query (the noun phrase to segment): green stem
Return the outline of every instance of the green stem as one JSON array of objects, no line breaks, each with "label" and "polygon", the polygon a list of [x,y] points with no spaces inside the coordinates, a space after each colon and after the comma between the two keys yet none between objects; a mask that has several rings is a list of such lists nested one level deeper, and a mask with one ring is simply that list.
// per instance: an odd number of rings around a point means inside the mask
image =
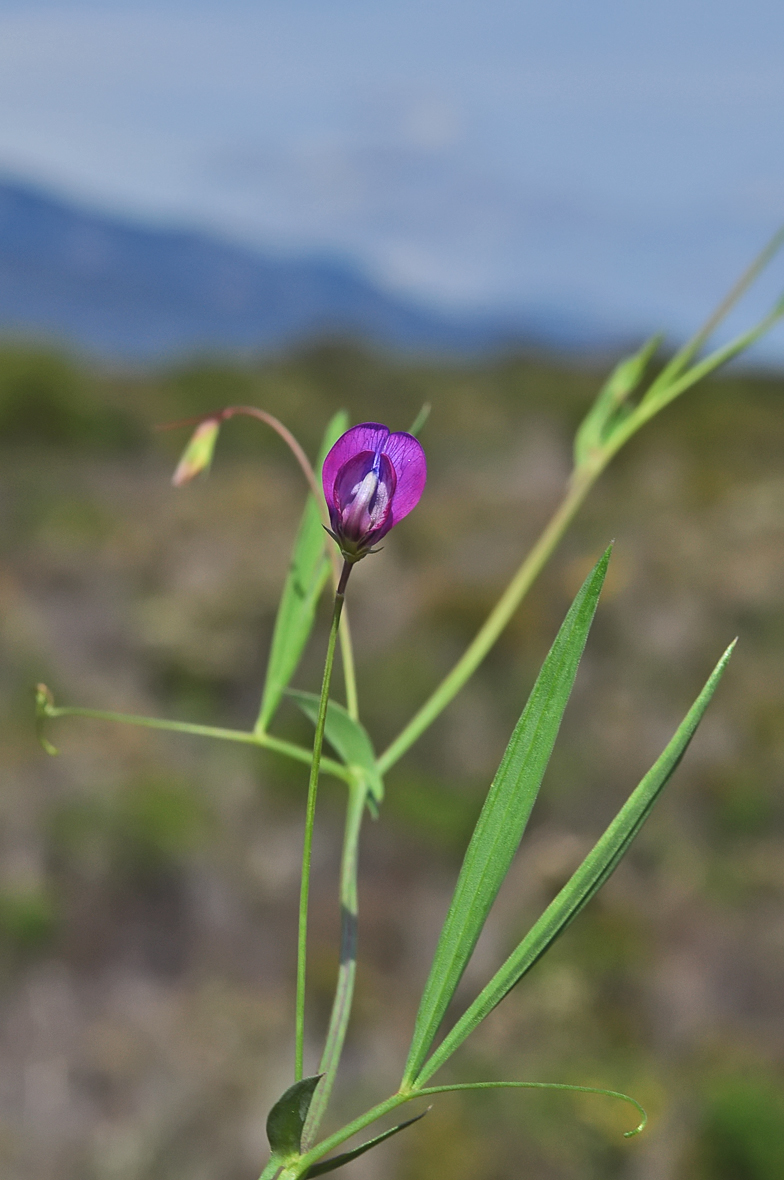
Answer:
[{"label": "green stem", "polygon": [[566,495],[536,543],[517,571],[507,588],[465,652],[434,692],[378,760],[378,769],[384,775],[414,743],[457,694],[476,670],[494,644],[563,536],[602,468],[598,466],[575,472]]},{"label": "green stem", "polygon": [[350,788],[347,812],[341,866],[340,891],[341,921],[341,943],[338,979],[325,1046],[319,1068],[323,1077],[315,1092],[303,1131],[302,1141],[305,1150],[312,1144],[329,1101],[337,1072],[349,1021],[353,998],[357,952],[358,895],[357,887],[358,849],[363,814],[367,798],[367,789],[363,782]]},{"label": "green stem", "polygon": [[282,1165],[273,1156],[264,1169],[259,1178],[259,1180],[272,1180],[278,1173]]},{"label": "green stem", "polygon": [[574,470],[566,495],[533,548],[525,559],[497,604],[463,655],[434,692],[378,760],[378,769],[383,775],[406,752],[450,702],[476,670],[507,624],[514,612],[558,544],[595,481],[613,457],[637,430],[685,390],[754,343],[784,315],[784,299],[753,328],[678,376],[707,334],[723,316],[738,296],[784,241],[782,229],[699,334],[681,351],[653,384],[637,407],[615,430],[604,446],[593,455],[590,462]]},{"label": "green stem", "polygon": [[332,622],[329,635],[313,749],[306,812],[299,913],[295,1029],[295,1080],[300,1081],[303,1076],[304,1046],[304,1012],[307,946],[307,926],[314,819],[321,757],[334,655],[347,582],[352,566],[346,561],[336,592]]},{"label": "green stem", "polygon": [[633,1098],[621,1092],[602,1088],[560,1083],[532,1082],[513,1082],[485,1082],[456,1084],[419,1088],[412,1092],[412,1097],[419,1097],[451,1092],[486,1089],[532,1089],[555,1090],[591,1094],[614,1098],[625,1102],[634,1107],[640,1116],[640,1123],[632,1130],[623,1133],[625,1138],[633,1137],[641,1132],[646,1126],[648,1117],[644,1108]]},{"label": "green stem", "polygon": [[357,688],[355,668],[351,635],[348,617],[348,613],[344,611],[340,624],[339,635],[346,699],[346,708],[352,720],[358,720],[359,716]]},{"label": "green stem", "polygon": [[[132,725],[148,728],[230,741],[253,745],[286,755],[295,760],[308,764],[312,763],[312,751],[287,741],[269,735],[179,721],[79,707],[46,705],[43,714],[48,718],[76,716]],[[352,784],[355,778],[347,767],[329,758],[324,758],[321,761],[321,770]]]},{"label": "green stem", "polygon": [[566,1090],[574,1094],[596,1094],[609,1099],[618,1099],[631,1105],[640,1116],[640,1120],[634,1129],[623,1132],[623,1139],[630,1139],[645,1129],[648,1119],[645,1108],[635,1099],[627,1094],[621,1094],[620,1090],[607,1090],[597,1086],[572,1086],[567,1082],[459,1082],[450,1086],[426,1086],[413,1092],[412,1097],[425,1097],[431,1094],[451,1094],[461,1090]]}]

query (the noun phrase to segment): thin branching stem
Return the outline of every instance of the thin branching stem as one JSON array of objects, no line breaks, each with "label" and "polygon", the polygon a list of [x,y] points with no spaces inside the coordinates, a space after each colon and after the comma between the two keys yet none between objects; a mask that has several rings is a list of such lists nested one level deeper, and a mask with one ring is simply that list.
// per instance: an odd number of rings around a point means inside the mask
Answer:
[{"label": "thin branching stem", "polygon": [[354,657],[350,626],[347,611],[345,607],[340,620],[339,636],[346,700],[346,708],[349,715],[356,722],[359,718],[358,697]]},{"label": "thin branching stem", "polygon": [[304,1150],[312,1144],[330,1099],[341,1056],[352,1008],[357,958],[358,893],[357,886],[358,852],[362,820],[367,798],[367,788],[364,782],[358,782],[349,792],[341,865],[340,888],[341,931],[340,957],[337,983],[325,1045],[319,1068],[322,1079],[314,1094],[303,1131],[302,1141]]},{"label": "thin branching stem", "polygon": [[698,331],[678,350],[657,377],[649,392],[664,388],[675,380],[683,371],[713,334],[716,329],[781,249],[784,245],[784,225],[775,233],[721,301]]},{"label": "thin branching stem", "polygon": [[486,656],[559,543],[594,483],[616,453],[641,427],[684,391],[749,347],[784,316],[784,299],[751,329],[690,368],[686,366],[719,323],[784,243],[784,231],[782,227],[698,332],[676,355],[651,386],[638,406],[613,433],[604,446],[595,449],[590,462],[574,470],[566,494],[542,533],[481,628],[456,664],[378,760],[379,771],[383,774],[399,760],[459,692]]},{"label": "thin branching stem", "polygon": [[213,420],[220,423],[236,416],[245,416],[252,417],[266,424],[278,434],[288,446],[298,463],[313,494],[318,502],[319,496],[318,484],[312,466],[299,442],[283,423],[273,415],[254,406],[237,405],[225,407],[220,410],[160,425],[155,429],[167,430],[199,424],[205,421]]},{"label": "thin branching stem", "polygon": [[[313,496],[324,525],[329,526],[329,519],[325,501],[315,471],[301,445],[291,431],[275,416],[255,406],[237,405],[195,417],[180,420],[159,426],[159,431],[194,425],[211,419],[222,422],[236,416],[251,417],[267,425],[278,434],[287,445],[298,463]],[[343,615],[340,632],[341,660],[343,664],[347,709],[354,720],[359,719],[354,658],[347,613]],[[341,576],[340,555],[334,552],[330,554],[336,592]]]},{"label": "thin branching stem", "polygon": [[[55,719],[61,717],[73,716],[138,726],[158,730],[229,741],[252,745],[280,753],[302,763],[312,764],[312,751],[296,744],[270,735],[172,720],[73,706],[58,706],[45,704],[40,712],[43,717]],[[322,758],[320,764],[321,770],[352,784],[355,777],[346,766],[330,758]]]},{"label": "thin branching stem", "polygon": [[[492,1082],[460,1083],[429,1087],[414,1087],[399,1091],[363,1114],[284,1167],[280,1174],[280,1180],[298,1180],[306,1174],[311,1166],[355,1134],[403,1104],[419,1099],[446,1093],[475,1090],[502,1089],[518,1089],[551,1090],[590,1094],[618,1099],[634,1107],[640,1117],[636,1127],[624,1133],[627,1138],[640,1133],[646,1125],[647,1115],[640,1103],[622,1092],[602,1088],[560,1083],[516,1081],[496,1081]],[[264,1171],[260,1180],[264,1180],[275,1172]]]},{"label": "thin branching stem", "polygon": [[304,1046],[304,1014],[307,948],[307,928],[311,867],[313,830],[321,757],[335,649],[347,582],[352,567],[350,563],[345,562],[336,593],[325,663],[313,748],[306,812],[299,911],[295,1029],[295,1080],[299,1081],[303,1076]]},{"label": "thin branching stem", "polygon": [[[302,448],[294,436],[278,419],[264,411],[252,406],[230,407],[222,412],[224,419],[240,414],[254,417],[268,425],[279,434],[291,449],[304,474],[313,495],[324,525],[330,525],[325,501],[315,472]],[[340,626],[340,646],[346,696],[346,706],[350,715],[354,720],[358,719],[358,706],[354,657],[347,612],[344,612]],[[342,574],[340,555],[332,549],[331,556],[335,589],[337,594]]]}]

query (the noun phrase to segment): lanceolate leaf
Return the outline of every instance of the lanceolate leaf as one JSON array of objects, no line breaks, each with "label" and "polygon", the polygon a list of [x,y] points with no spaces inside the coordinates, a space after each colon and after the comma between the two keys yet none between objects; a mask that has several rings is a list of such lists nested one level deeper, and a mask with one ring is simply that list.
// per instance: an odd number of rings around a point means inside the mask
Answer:
[{"label": "lanceolate leaf", "polygon": [[496,1006],[539,959],[594,895],[615,869],[643,825],[659,795],[681,760],[724,671],[734,646],[734,641],[723,655],[697,699],[665,750],[574,874],[416,1076],[415,1083],[418,1088],[446,1061],[471,1032]]},{"label": "lanceolate leaf", "polygon": [[322,1075],[316,1075],[299,1080],[287,1089],[271,1109],[268,1116],[266,1127],[268,1139],[274,1156],[284,1159],[296,1155],[300,1151],[302,1131],[313,1096],[314,1091],[320,1080]]},{"label": "lanceolate leaf", "polygon": [[584,582],[548,654],[489,791],[469,845],[418,1012],[402,1085],[410,1084],[418,1074],[477,941],[488,914],[519,845],[548,763],[596,608],[610,556],[609,548]]},{"label": "lanceolate leaf", "polygon": [[[309,495],[304,509],[278,611],[256,730],[265,732],[296,669],[313,626],[317,602],[329,576],[330,565],[326,550],[326,537],[319,510],[313,496]],[[324,458],[334,442],[347,429],[348,417],[342,410],[328,424],[321,447],[316,472],[319,477]]]},{"label": "lanceolate leaf", "polygon": [[[375,753],[369,736],[364,727],[350,716],[345,708],[331,699],[328,704],[325,732],[326,739],[346,765],[353,768],[364,777],[372,801],[378,806],[382,802],[384,790],[382,778],[377,769]],[[288,690],[287,695],[294,699],[305,714],[315,725],[318,717],[319,695],[297,690]]]},{"label": "lanceolate leaf", "polygon": [[419,1115],[389,1129],[354,1149],[311,1166],[305,1174],[302,1180],[309,1180],[313,1177],[330,1172],[350,1162],[366,1152],[424,1117],[428,1113],[427,1109]]}]

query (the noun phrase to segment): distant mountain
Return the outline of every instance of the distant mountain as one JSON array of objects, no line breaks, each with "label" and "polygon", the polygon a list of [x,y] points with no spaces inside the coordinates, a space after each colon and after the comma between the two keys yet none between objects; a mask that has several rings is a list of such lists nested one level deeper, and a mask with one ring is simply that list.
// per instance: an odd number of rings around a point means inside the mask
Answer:
[{"label": "distant mountain", "polygon": [[57,339],[110,358],[149,360],[200,350],[266,350],[325,334],[344,334],[389,347],[447,353],[479,351],[524,339],[537,344],[579,345],[589,339],[588,325],[565,322],[543,311],[523,320],[443,315],[383,291],[349,266],[320,258],[275,258],[201,233],[147,227],[83,209],[26,185],[0,181],[0,333]]}]

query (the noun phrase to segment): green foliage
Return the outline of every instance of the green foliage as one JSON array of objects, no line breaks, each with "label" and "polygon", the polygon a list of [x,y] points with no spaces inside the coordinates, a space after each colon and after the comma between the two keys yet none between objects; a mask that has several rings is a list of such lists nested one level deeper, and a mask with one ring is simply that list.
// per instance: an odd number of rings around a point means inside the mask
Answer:
[{"label": "green foliage", "polygon": [[479,805],[476,793],[457,790],[454,784],[420,774],[396,773],[393,787],[388,790],[384,813],[387,820],[395,822],[410,836],[418,837],[430,849],[444,853],[451,859],[456,858],[458,863],[470,838]]},{"label": "green foliage", "polygon": [[662,335],[656,335],[646,342],[637,353],[619,362],[603,386],[589,412],[576,433],[574,448],[575,469],[590,464],[611,436],[613,430],[631,411],[629,400],[642,381],[651,359],[662,343]]},{"label": "green foliage", "polygon": [[188,787],[178,783],[145,780],[121,793],[116,816],[129,857],[137,864],[154,869],[178,861],[203,842],[208,830],[208,815],[204,802]]},{"label": "green foliage", "polygon": [[303,1176],[303,1180],[310,1180],[314,1177],[333,1171],[357,1158],[394,1135],[422,1119],[429,1112],[426,1111],[389,1129],[352,1150],[310,1166]]},{"label": "green foliage", "polygon": [[0,891],[0,934],[17,951],[32,951],[47,945],[56,932],[59,922],[59,913],[51,893],[45,888],[6,888]]},{"label": "green foliage", "polygon": [[[327,709],[325,732],[326,739],[347,767],[354,771],[357,777],[364,780],[373,803],[378,807],[384,798],[384,785],[377,766],[375,753],[369,736],[361,723],[351,718],[346,709],[331,699]],[[318,716],[319,697],[315,694],[290,689],[287,695],[294,699],[308,718],[315,724]]]},{"label": "green foliage", "polygon": [[699,1144],[699,1180],[780,1180],[784,1173],[784,1088],[781,1083],[764,1076],[738,1076],[726,1078],[715,1084],[706,1101]]},{"label": "green foliage", "polygon": [[57,353],[31,349],[7,348],[0,350],[0,442],[20,444],[66,445],[96,449],[121,449],[137,445],[143,436],[139,423],[126,411],[101,399],[92,381],[86,374]]},{"label": "green foliage", "polygon": [[449,911],[441,934],[419,1010],[402,1084],[409,1085],[418,1074],[479,937],[488,914],[518,848],[547,767],[599,599],[610,556],[608,548],[582,585],[550,650],[506,750],[469,844]]},{"label": "green foliage", "polygon": [[101,865],[108,872],[121,877],[145,878],[175,867],[206,841],[210,828],[210,816],[205,802],[191,787],[171,780],[144,778],[119,789],[110,796],[69,803],[56,810],[50,820],[50,840],[59,857],[77,866]]},{"label": "green foliage", "polygon": [[[289,570],[278,608],[259,715],[256,726],[257,731],[266,731],[295,672],[313,627],[317,602],[329,577],[330,562],[326,552],[326,538],[319,509],[312,495],[308,496],[295,542]],[[348,416],[341,411],[329,421],[322,443],[315,472],[319,477],[323,461],[336,439],[348,428]]]},{"label": "green foliage", "polygon": [[300,1152],[302,1132],[315,1089],[321,1079],[322,1074],[300,1079],[288,1088],[270,1110],[266,1125],[267,1135],[273,1155],[283,1160],[293,1157]]},{"label": "green foliage", "polygon": [[736,768],[734,772],[715,775],[705,785],[705,793],[711,805],[711,816],[717,835],[734,841],[739,836],[754,836],[763,834],[775,823],[777,808],[780,804],[774,784],[744,768]]},{"label": "green foliage", "polygon": [[611,875],[641,829],[659,795],[680,762],[713,695],[734,647],[734,642],[724,653],[689,712],[665,750],[574,874],[416,1076],[416,1082],[421,1084],[435,1072],[543,955]]}]

